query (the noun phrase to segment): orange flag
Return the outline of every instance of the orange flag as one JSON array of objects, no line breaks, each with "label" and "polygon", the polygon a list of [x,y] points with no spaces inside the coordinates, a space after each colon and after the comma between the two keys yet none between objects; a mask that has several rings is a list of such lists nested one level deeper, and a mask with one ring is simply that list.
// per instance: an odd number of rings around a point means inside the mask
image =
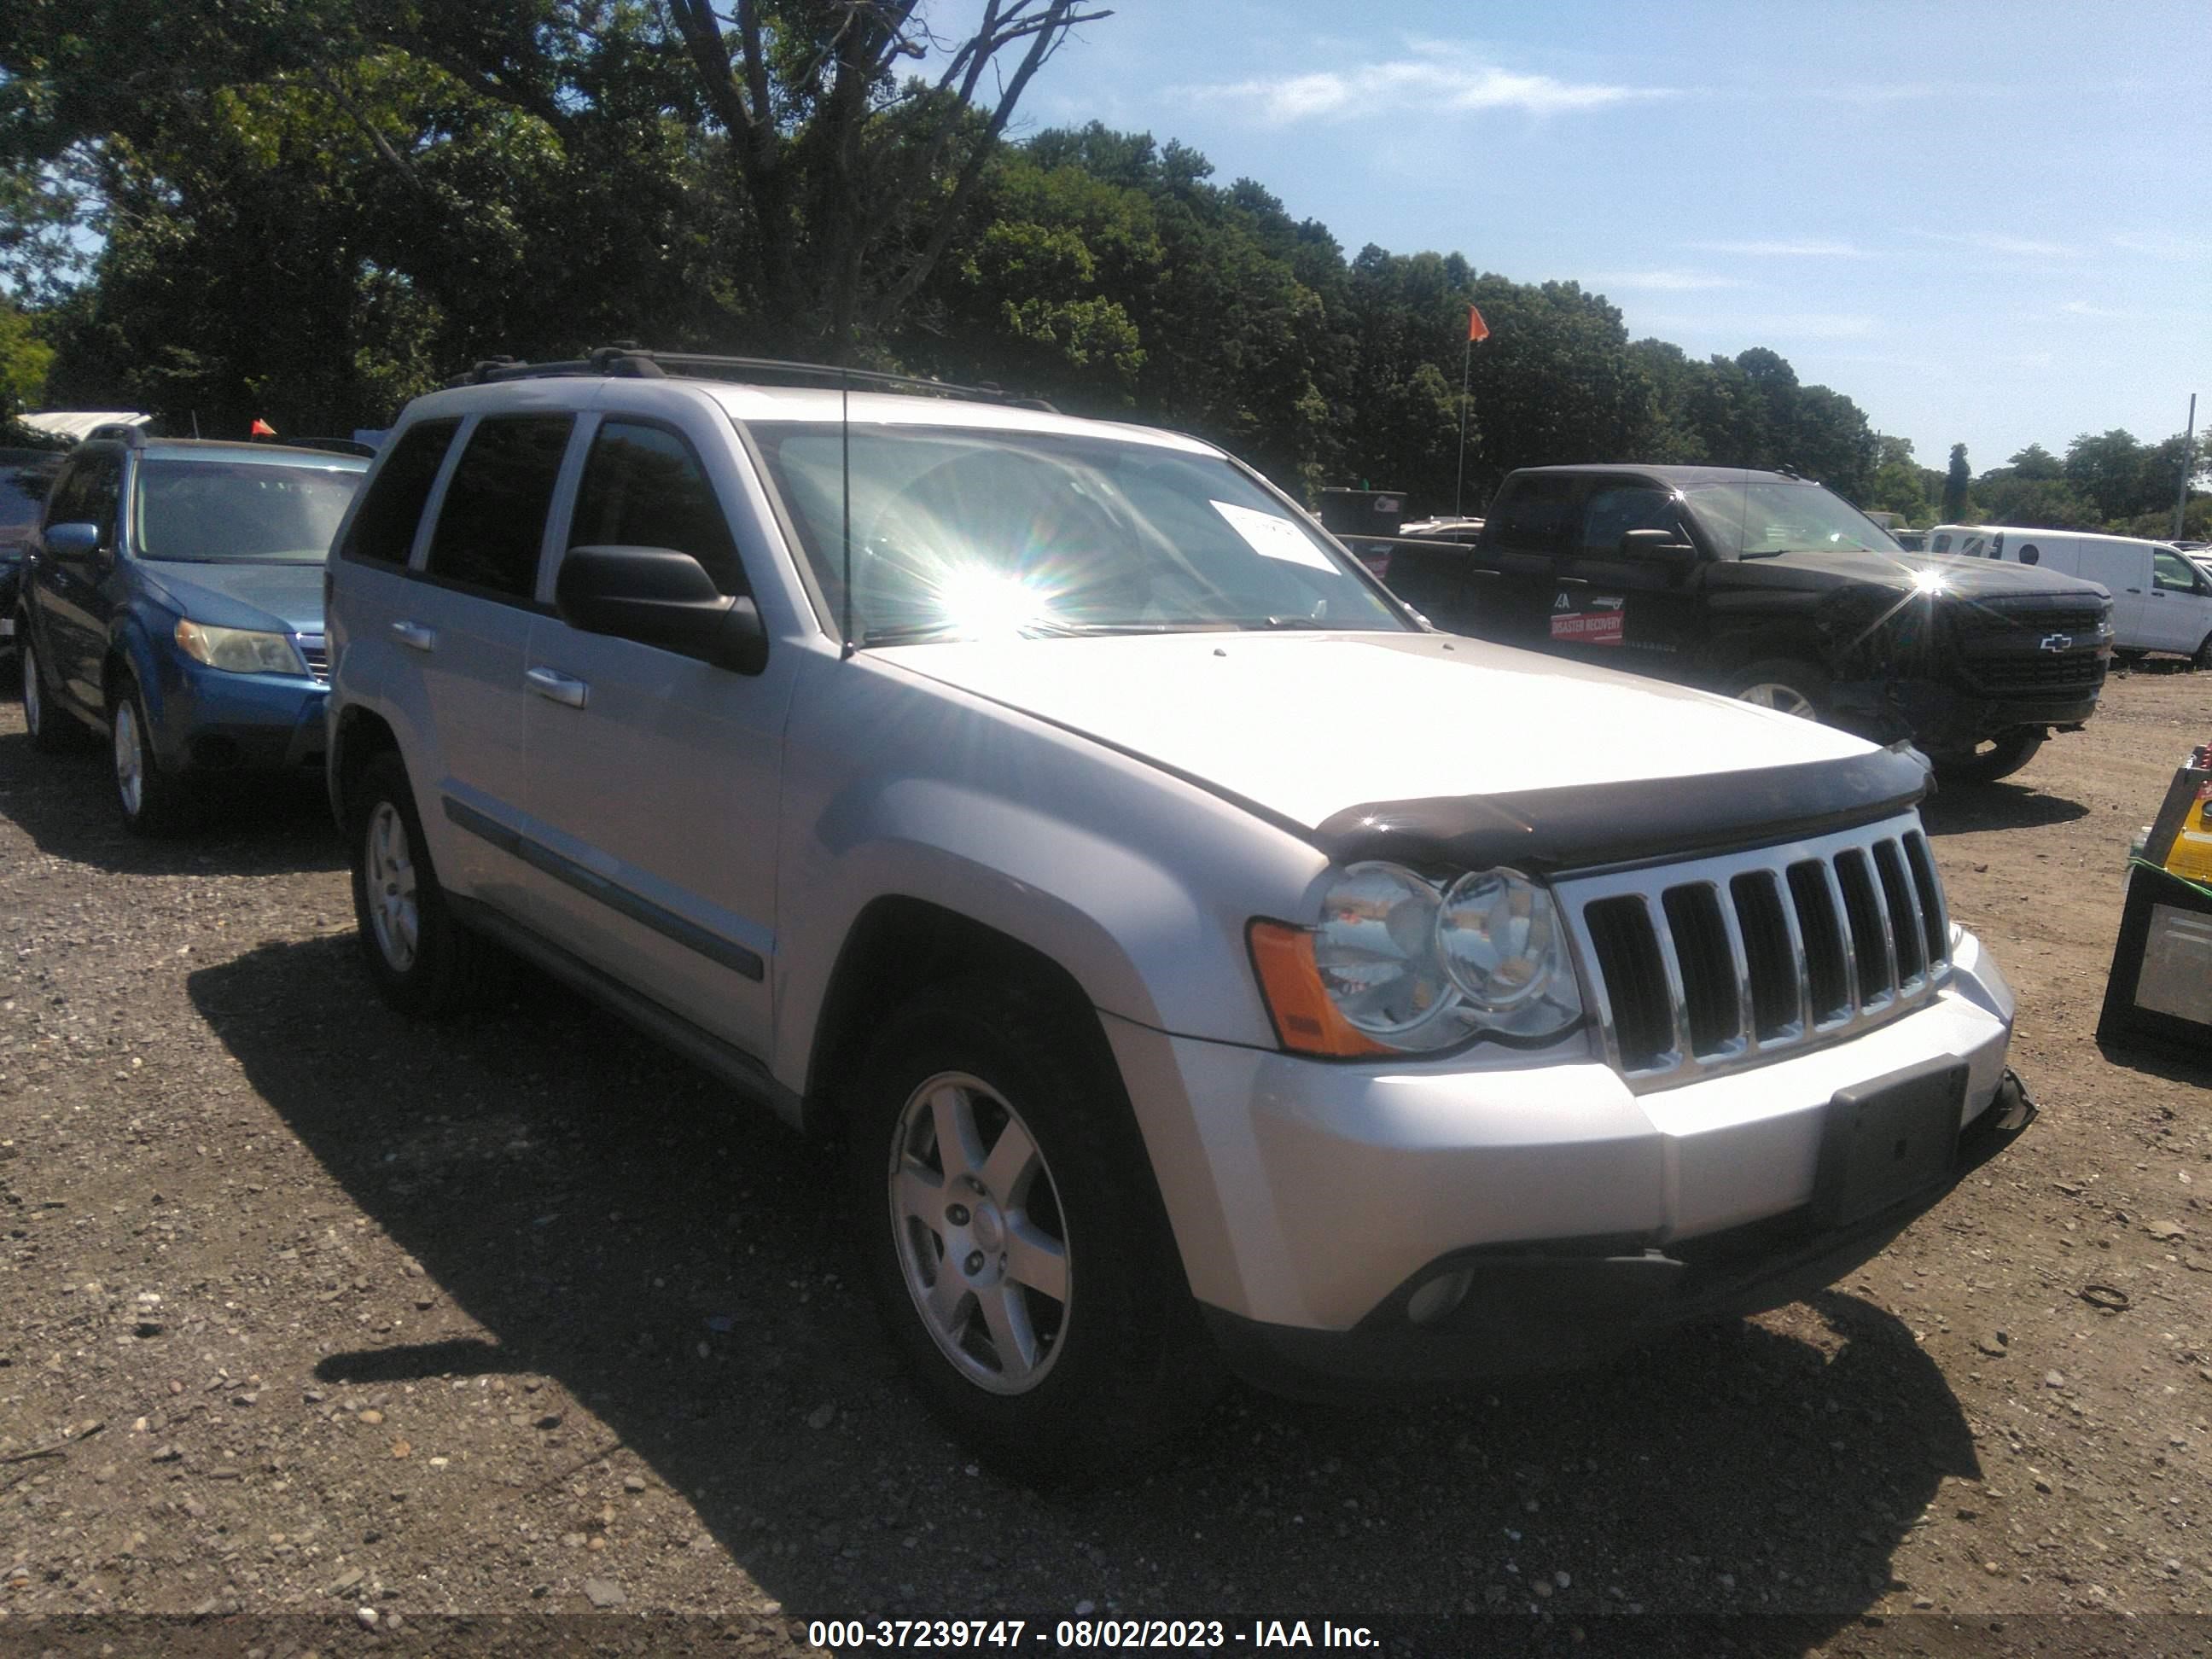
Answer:
[{"label": "orange flag", "polygon": [[277,435],[275,428],[263,419],[256,418],[252,422],[250,428],[250,435],[255,437],[267,436],[271,437]]},{"label": "orange flag", "polygon": [[1488,336],[1489,331],[1477,307],[1470,303],[1468,339],[1470,343],[1485,340]]}]

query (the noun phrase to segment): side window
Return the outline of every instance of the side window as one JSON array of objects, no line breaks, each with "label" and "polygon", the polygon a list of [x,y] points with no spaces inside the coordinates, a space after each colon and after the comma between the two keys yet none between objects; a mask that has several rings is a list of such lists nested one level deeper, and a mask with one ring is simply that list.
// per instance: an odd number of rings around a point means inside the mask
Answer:
[{"label": "side window", "polygon": [[2194,593],[2199,586],[2193,566],[2179,553],[2154,550],[2154,583],[2157,589]]},{"label": "side window", "polygon": [[1950,550],[1951,538],[1947,534],[1938,534],[1932,538],[1931,550],[1939,554],[1948,553]]},{"label": "side window", "polygon": [[744,593],[745,583],[726,516],[693,450],[681,436],[662,427],[613,420],[604,422],[594,437],[582,477],[568,538],[568,545],[627,545],[669,549],[690,554],[702,564],[724,594]]},{"label": "side window", "polygon": [[1680,527],[1670,492],[1644,486],[1602,487],[1590,497],[1583,513],[1580,544],[1583,554],[1601,558],[1616,556],[1623,537],[1631,530],[1657,528],[1676,532]]},{"label": "side window", "polygon": [[2023,544],[2020,549],[2018,555],[2019,562],[2024,565],[2034,565],[2039,562],[2041,556],[2039,548],[2035,544]]},{"label": "side window", "polygon": [[1570,477],[1539,477],[1522,479],[1510,497],[1493,513],[1485,537],[1503,550],[1551,556],[1563,550],[1575,518],[1574,503],[1577,480]]},{"label": "side window", "polygon": [[50,493],[43,520],[45,526],[52,526],[81,520],[88,464],[79,463],[66,466],[58,477]]},{"label": "side window", "polygon": [[112,453],[88,455],[74,462],[58,481],[50,500],[45,520],[47,526],[89,521],[99,528],[100,546],[112,548],[120,491],[122,464],[119,457]]},{"label": "side window", "polygon": [[420,516],[459,423],[457,418],[422,422],[410,428],[398,440],[363,499],[339,553],[341,558],[403,567],[410,556]]},{"label": "side window", "polygon": [[532,597],[547,512],[574,417],[569,414],[492,416],[479,421],[447,489],[427,562],[427,574],[497,595],[526,601]]}]

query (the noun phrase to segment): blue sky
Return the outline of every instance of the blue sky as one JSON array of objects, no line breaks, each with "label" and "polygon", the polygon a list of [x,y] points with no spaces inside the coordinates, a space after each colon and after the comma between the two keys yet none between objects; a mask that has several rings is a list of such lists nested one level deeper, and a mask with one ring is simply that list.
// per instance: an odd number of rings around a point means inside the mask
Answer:
[{"label": "blue sky", "polygon": [[1765,345],[1860,404],[1878,429],[1911,439],[1923,464],[1941,466],[1961,440],[1979,472],[2034,441],[2058,451],[2077,433],[2123,427],[2151,441],[2181,429],[2190,392],[2212,389],[2212,3],[2010,4],[1577,1],[1482,5],[1420,0],[1358,9],[1314,0],[1107,0],[1115,15],[1083,29],[1030,89],[1024,126],[1102,121],[1192,144],[1214,162],[1219,183],[1249,175],[1345,245],[1452,251],[1517,281],[1574,278],[1621,307],[1632,337],[1656,335],[1698,355]]}]

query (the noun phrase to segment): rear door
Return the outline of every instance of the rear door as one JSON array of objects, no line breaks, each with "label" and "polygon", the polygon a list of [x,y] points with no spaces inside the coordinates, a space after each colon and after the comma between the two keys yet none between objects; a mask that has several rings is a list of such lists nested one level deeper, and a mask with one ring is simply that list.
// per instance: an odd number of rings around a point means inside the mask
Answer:
[{"label": "rear door", "polygon": [[[782,732],[800,653],[773,650],[764,672],[750,677],[636,641],[580,632],[550,612],[537,618],[529,642],[526,720],[546,928],[557,943],[722,1040],[763,1060],[769,1055]],[[725,594],[752,593],[728,507],[744,498],[729,444],[711,425],[617,411],[599,419],[589,438],[563,546],[626,545],[675,549],[697,558]]]},{"label": "rear door", "polygon": [[1462,630],[1509,644],[1547,651],[1559,649],[1550,618],[1559,591],[1557,562],[1578,530],[1583,481],[1580,475],[1538,471],[1510,477],[1487,515],[1481,539],[1470,562]]},{"label": "rear door", "polygon": [[59,686],[70,701],[96,714],[105,707],[101,678],[118,561],[118,510],[123,487],[125,460],[120,450],[105,449],[77,456],[58,481],[44,521],[47,528],[67,523],[92,523],[100,532],[99,549],[88,555],[61,556],[40,546],[34,574],[39,635],[36,646],[46,655],[47,683]]},{"label": "rear door", "polygon": [[430,779],[415,778],[418,807],[427,819],[434,813],[464,833],[445,836],[447,885],[527,917],[531,887],[520,846],[524,833],[529,699],[524,676],[528,635],[539,611],[537,592],[551,503],[577,420],[573,411],[537,410],[477,416],[461,433],[459,459],[451,463],[420,572],[386,624],[404,656],[416,664],[428,717]]}]

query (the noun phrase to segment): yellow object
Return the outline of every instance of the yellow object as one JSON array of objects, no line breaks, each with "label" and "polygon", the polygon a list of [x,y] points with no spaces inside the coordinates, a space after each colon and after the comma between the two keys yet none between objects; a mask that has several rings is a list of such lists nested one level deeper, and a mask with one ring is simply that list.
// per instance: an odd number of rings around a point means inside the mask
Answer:
[{"label": "yellow object", "polygon": [[2166,867],[2170,873],[2194,881],[2212,883],[2212,784],[2199,790],[2197,799],[2191,805],[2166,859]]}]

